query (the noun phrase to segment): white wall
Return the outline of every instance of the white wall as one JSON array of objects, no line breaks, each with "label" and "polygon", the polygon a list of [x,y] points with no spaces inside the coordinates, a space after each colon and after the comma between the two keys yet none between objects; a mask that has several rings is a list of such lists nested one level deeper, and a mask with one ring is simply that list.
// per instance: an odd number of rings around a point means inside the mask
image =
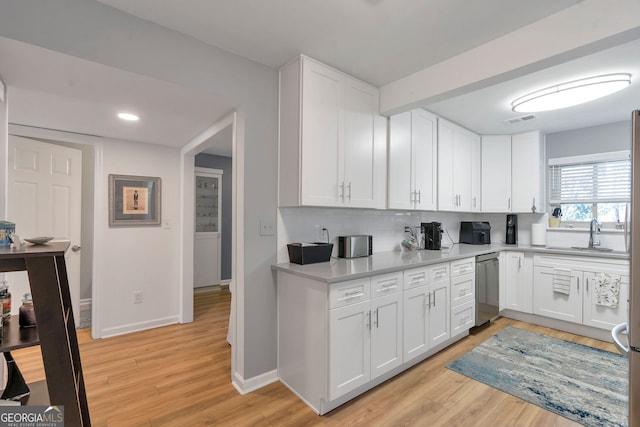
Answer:
[{"label": "white wall", "polygon": [[[103,147],[102,184],[108,184],[108,174],[152,176],[161,178],[162,198],[162,221],[170,220],[172,227],[167,229],[158,226],[148,227],[108,227],[108,209],[101,209],[97,214],[96,240],[101,244],[94,263],[102,284],[94,298],[98,300],[100,309],[95,319],[104,337],[171,323],[177,323],[179,307],[178,289],[180,248],[179,241],[180,229],[177,220],[180,215],[180,199],[179,150],[119,140],[105,140]],[[95,196],[104,201],[108,200],[108,185],[102,185]],[[133,291],[142,291],[142,304],[133,304]]]},{"label": "white wall", "polygon": [[[234,378],[248,379],[276,370],[276,288],[270,265],[276,261],[276,236],[259,236],[260,219],[276,221],[277,121],[277,71],[141,19],[136,18],[97,2],[81,0],[33,0],[3,3],[0,18],[0,35],[132,72],[190,87],[226,101],[243,111],[242,128],[245,154],[244,195],[244,249],[242,282],[236,285],[246,288],[243,311],[238,311],[243,318],[244,334],[237,334],[241,342],[234,351],[243,346],[245,350],[234,363]],[[107,242],[99,244],[94,255],[97,261],[95,274],[106,295],[113,280],[121,280],[124,275],[117,272],[121,265],[106,262],[118,255],[117,244],[129,254],[155,254],[160,250],[172,254],[175,249],[163,232],[136,229],[125,232],[106,233]],[[106,320],[107,316],[120,317],[121,295],[108,295],[109,305],[97,315],[113,333],[132,322],[149,322],[171,315],[176,300],[173,287],[179,287],[177,280],[166,287],[157,287],[157,309],[153,312],[142,312],[126,309],[120,320]],[[143,278],[149,289],[159,277],[148,268],[135,270],[127,265],[124,269],[140,280],[143,271],[147,272]],[[170,279],[178,271],[180,261],[178,256],[167,258],[166,271]],[[105,166],[111,168],[118,154],[110,151],[105,143]],[[180,166],[177,160],[168,171],[155,171],[154,176],[174,175]],[[98,226],[105,230],[106,217],[96,204]],[[106,176],[97,172],[97,187],[106,188]],[[138,164],[127,172],[136,174],[152,166]],[[181,227],[176,214],[175,228]],[[212,116],[212,124],[221,118]],[[178,205],[180,199],[169,200]],[[35,21],[39,25],[24,25]],[[150,261],[143,255],[142,261]]]},{"label": "white wall", "polygon": [[[0,165],[7,165],[8,157],[8,98],[4,82],[0,75],[0,92],[2,92],[0,98],[5,101],[0,101]],[[7,208],[6,203],[8,179],[8,167],[2,167],[0,175],[0,220],[6,219]]]}]

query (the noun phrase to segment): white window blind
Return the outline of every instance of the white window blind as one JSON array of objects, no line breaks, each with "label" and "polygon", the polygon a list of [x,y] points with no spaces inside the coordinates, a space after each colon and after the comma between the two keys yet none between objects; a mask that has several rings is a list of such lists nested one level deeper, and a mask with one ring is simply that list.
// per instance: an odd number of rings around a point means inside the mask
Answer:
[{"label": "white window blind", "polygon": [[631,193],[631,163],[629,151],[623,151],[591,156],[578,156],[566,158],[550,159],[549,164],[548,176],[549,204],[556,205],[568,203],[629,202]]}]

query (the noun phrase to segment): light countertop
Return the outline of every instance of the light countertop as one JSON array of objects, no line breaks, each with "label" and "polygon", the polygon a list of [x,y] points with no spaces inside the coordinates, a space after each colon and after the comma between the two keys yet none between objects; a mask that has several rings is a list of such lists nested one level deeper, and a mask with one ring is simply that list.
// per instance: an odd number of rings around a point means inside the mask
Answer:
[{"label": "light countertop", "polygon": [[606,252],[578,250],[569,248],[556,248],[526,245],[508,245],[500,243],[481,245],[456,244],[452,247],[439,250],[394,251],[377,253],[367,257],[349,259],[339,258],[333,258],[328,262],[304,265],[289,263],[274,264],[271,269],[297,275],[303,277],[328,283],[333,283],[375,275],[390,273],[402,270],[466,258],[493,252],[510,251],[518,251],[549,254],[604,258],[622,260],[629,260],[629,255],[623,252]]}]

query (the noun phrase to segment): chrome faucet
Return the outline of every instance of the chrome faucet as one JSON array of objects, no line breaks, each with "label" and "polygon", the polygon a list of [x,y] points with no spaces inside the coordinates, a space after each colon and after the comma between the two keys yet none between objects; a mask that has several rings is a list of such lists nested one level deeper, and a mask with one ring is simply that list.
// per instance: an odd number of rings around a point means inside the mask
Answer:
[{"label": "chrome faucet", "polygon": [[600,231],[600,225],[595,217],[590,222],[589,242],[588,245],[589,248],[592,249],[597,246],[600,246],[601,242],[600,241],[594,242],[594,235],[599,233]]}]

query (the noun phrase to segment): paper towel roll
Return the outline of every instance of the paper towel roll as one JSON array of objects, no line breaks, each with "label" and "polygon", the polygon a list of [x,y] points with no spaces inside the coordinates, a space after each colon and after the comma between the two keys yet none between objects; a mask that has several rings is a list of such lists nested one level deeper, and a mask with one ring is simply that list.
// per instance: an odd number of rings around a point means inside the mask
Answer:
[{"label": "paper towel roll", "polygon": [[534,223],[532,225],[531,240],[531,244],[535,246],[546,246],[546,224],[542,223]]}]

